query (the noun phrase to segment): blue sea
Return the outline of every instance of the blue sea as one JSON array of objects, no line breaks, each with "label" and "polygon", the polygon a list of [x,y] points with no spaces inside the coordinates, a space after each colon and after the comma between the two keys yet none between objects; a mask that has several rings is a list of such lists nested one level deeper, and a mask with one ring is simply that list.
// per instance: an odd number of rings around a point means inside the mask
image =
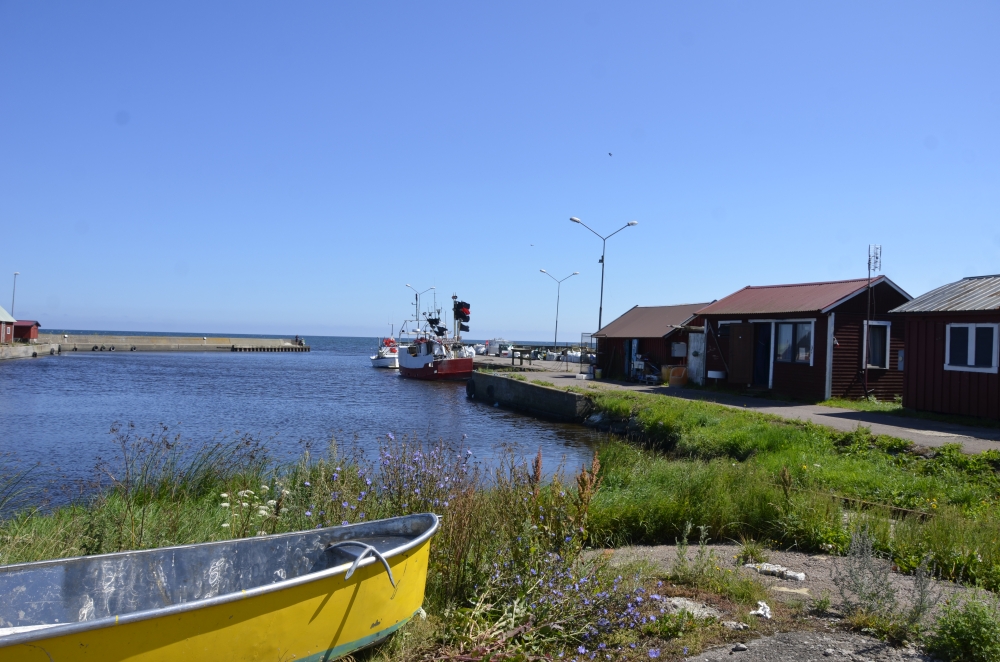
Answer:
[{"label": "blue sea", "polygon": [[265,439],[270,455],[277,461],[297,459],[307,447],[323,453],[332,438],[374,451],[381,436],[409,434],[430,441],[444,440],[457,448],[470,449],[478,459],[488,464],[499,444],[507,444],[529,457],[542,450],[546,471],[553,471],[561,462],[575,468],[588,461],[602,436],[581,426],[548,422],[465,399],[465,382],[426,382],[403,379],[394,371],[372,369],[368,357],[376,346],[373,338],[305,337],[310,353],[107,353],[73,352],[55,356],[0,362],[0,474],[30,469],[21,485],[42,501],[58,504],[84,492],[95,477],[99,459],[114,460],[116,453],[109,431],[113,423],[133,423],[137,434],[152,434],[164,425],[192,446],[249,433]]}]

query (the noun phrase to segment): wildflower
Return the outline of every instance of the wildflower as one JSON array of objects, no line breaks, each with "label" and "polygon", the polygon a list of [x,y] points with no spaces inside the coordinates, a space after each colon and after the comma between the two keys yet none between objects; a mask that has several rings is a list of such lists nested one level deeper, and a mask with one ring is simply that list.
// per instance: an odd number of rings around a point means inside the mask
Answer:
[{"label": "wildflower", "polygon": [[241,506],[244,507],[249,507],[249,503],[245,502],[241,502]]},{"label": "wildflower", "polygon": [[261,530],[262,531],[258,531],[256,535],[259,536],[263,536],[267,535],[266,532]]},{"label": "wildflower", "polygon": [[262,492],[267,492],[269,489],[270,488],[266,485],[261,485],[260,489],[261,489]]},{"label": "wildflower", "polygon": [[262,508],[258,511],[258,516],[265,517],[269,515],[269,513],[266,509]]},{"label": "wildflower", "polygon": [[394,441],[394,435],[390,432],[386,434],[388,435],[387,436],[390,440]]},{"label": "wildflower", "polygon": [[587,649],[582,645],[580,645],[577,650],[578,653],[582,655],[587,653]]},{"label": "wildflower", "polygon": [[658,649],[649,649],[648,654],[650,658],[658,658],[660,655],[660,650]]},{"label": "wildflower", "polygon": [[688,647],[684,647],[683,650],[683,655],[686,656],[688,655]]},{"label": "wildflower", "polygon": [[349,507],[349,503],[345,501],[341,503],[342,507],[343,508],[347,508]]},{"label": "wildflower", "polygon": [[304,486],[311,487],[311,483],[309,481],[305,481],[304,484]]},{"label": "wildflower", "polygon": [[227,493],[223,493],[219,496],[221,496],[221,498],[228,498],[229,496],[229,494]]},{"label": "wildflower", "polygon": [[273,500],[269,500],[265,503],[269,506],[275,506],[277,502],[276,501],[272,499]]},{"label": "wildflower", "polygon": [[222,526],[224,528],[229,528],[230,526],[230,525],[227,521],[226,523],[222,523],[221,527]]},{"label": "wildflower", "polygon": [[343,522],[342,520],[342,526],[347,526],[349,524],[348,521],[344,520]]},{"label": "wildflower", "polygon": [[306,518],[307,517],[311,517],[312,515],[312,511],[307,510],[305,513]]},{"label": "wildflower", "polygon": [[230,503],[226,502],[224,502],[220,504],[220,507],[224,508],[228,508],[230,507]]}]

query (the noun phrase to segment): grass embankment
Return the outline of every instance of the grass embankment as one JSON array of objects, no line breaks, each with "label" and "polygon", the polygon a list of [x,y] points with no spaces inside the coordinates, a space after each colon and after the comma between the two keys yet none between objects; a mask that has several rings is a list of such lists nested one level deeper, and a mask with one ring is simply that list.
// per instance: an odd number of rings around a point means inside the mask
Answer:
[{"label": "grass embankment", "polygon": [[901,398],[890,401],[881,401],[873,399],[855,399],[834,398],[817,403],[823,406],[861,411],[878,412],[906,418],[911,418],[976,427],[995,428],[1000,428],[1000,421],[978,417],[965,416],[913,410],[902,406]]},{"label": "grass embankment", "polygon": [[597,409],[613,419],[628,420],[647,448],[613,441],[601,450],[603,486],[593,502],[590,533],[602,543],[655,543],[672,540],[689,522],[708,527],[712,538],[719,540],[753,539],[808,551],[845,552],[852,528],[865,523],[873,532],[877,546],[905,570],[913,569],[928,556],[942,576],[1000,589],[1000,478],[1000,451],[967,456],[956,446],[944,446],[927,457],[914,453],[911,441],[871,435],[864,427],[848,434],[808,423],[793,422],[758,413],[660,396],[615,391],[591,394]]},{"label": "grass embankment", "polygon": [[247,437],[193,451],[164,432],[156,437],[135,437],[129,428],[114,431],[120,460],[102,468],[109,480],[91,499],[46,513],[27,509],[0,523],[0,564],[200,542],[306,529],[427,511],[442,514],[441,528],[432,543],[425,604],[428,620],[414,622],[382,647],[365,655],[393,659],[530,659],[536,655],[588,656],[598,650],[619,660],[639,660],[737,636],[713,621],[666,613],[662,596],[709,591],[731,604],[758,631],[768,633],[788,620],[782,611],[777,621],[759,625],[746,615],[764,591],[757,581],[718,571],[710,560],[671,574],[640,565],[613,568],[605,555],[582,555],[588,536],[590,504],[600,485],[598,463],[568,478],[560,473],[543,483],[540,455],[530,464],[507,452],[489,472],[473,461],[471,453],[384,436],[376,458],[332,445],[326,458],[304,457],[295,464],[278,467],[268,461],[258,440]]}]

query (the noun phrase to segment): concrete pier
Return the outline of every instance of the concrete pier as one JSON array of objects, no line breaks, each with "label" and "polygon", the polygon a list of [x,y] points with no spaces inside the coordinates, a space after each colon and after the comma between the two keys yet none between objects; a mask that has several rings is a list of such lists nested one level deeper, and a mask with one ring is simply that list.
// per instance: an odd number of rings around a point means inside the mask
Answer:
[{"label": "concrete pier", "polygon": [[490,374],[476,371],[466,383],[466,392],[468,397],[490,405],[496,405],[530,413],[540,417],[570,422],[580,422],[585,418],[591,407],[589,399],[584,395],[556,388],[519,380],[501,373]]},{"label": "concrete pier", "polygon": [[46,343],[17,343],[12,345],[0,345],[0,360],[20,358],[34,358],[45,355],[54,355],[60,353],[60,347],[58,344]]},{"label": "concrete pier", "polygon": [[100,352],[104,351],[127,352],[149,351],[162,352],[309,352],[310,346],[296,344],[290,339],[221,337],[151,336],[129,336],[68,334],[39,334],[39,342],[57,344],[63,352],[82,351]]}]

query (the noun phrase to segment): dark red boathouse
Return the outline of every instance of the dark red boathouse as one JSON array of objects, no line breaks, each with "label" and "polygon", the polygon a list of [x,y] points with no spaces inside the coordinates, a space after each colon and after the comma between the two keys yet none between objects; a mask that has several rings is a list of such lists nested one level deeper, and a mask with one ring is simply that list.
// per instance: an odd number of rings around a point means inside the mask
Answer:
[{"label": "dark red boathouse", "polygon": [[29,320],[18,320],[13,325],[13,337],[15,341],[28,342],[37,341],[40,325],[39,321]]},{"label": "dark red boathouse", "polygon": [[1000,275],[965,278],[936,289],[892,310],[893,317],[900,320],[905,328],[905,365],[903,406],[917,410],[973,416],[1000,420],[1000,376],[997,371],[1000,352]]},{"label": "dark red boathouse", "polygon": [[[724,381],[735,387],[769,390],[803,400],[819,400],[836,397],[863,398],[866,366],[869,393],[880,399],[890,399],[902,393],[903,375],[900,359],[903,348],[903,329],[893,324],[887,311],[910,300],[910,296],[884,275],[871,280],[871,325],[866,320],[866,308],[869,304],[868,279],[768,286],[748,286],[699,310],[694,324],[705,323],[708,384]],[[863,341],[867,330],[869,337],[867,348]]]}]

